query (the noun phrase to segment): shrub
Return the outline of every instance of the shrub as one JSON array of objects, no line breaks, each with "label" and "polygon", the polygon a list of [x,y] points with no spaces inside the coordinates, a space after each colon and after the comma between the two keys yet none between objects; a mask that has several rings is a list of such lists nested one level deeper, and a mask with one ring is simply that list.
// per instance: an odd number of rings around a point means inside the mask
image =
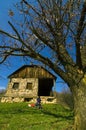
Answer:
[{"label": "shrub", "polygon": [[72,109],[74,108],[74,103],[73,96],[69,89],[64,90],[66,89],[64,89],[61,93],[60,96],[60,100],[64,103],[69,107]]},{"label": "shrub", "polygon": [[0,102],[2,97],[4,94],[5,94],[6,90],[2,89],[0,91]]}]

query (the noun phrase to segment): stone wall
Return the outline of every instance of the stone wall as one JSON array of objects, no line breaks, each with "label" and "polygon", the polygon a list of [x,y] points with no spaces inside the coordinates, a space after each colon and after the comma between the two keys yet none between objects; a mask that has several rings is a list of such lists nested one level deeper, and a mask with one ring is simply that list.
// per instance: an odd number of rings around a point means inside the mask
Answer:
[{"label": "stone wall", "polygon": [[[22,102],[27,101],[29,103],[36,103],[36,101],[38,94],[38,79],[36,78],[13,78],[9,81],[7,89],[6,94],[2,97],[1,102],[7,102],[11,103],[16,102]],[[56,103],[56,99],[55,97],[45,96],[41,96],[41,99],[43,104],[46,103]],[[32,83],[32,90],[30,90],[26,89],[27,82],[28,83]],[[19,83],[19,88],[15,90],[14,88],[13,90],[13,84],[15,83]]]},{"label": "stone wall", "polygon": [[[1,101],[2,103],[7,102],[11,103],[16,102],[24,102],[25,101],[23,97],[18,97],[12,98],[14,97],[8,97],[4,96],[4,98],[3,96]],[[41,103],[44,104],[48,104],[57,103],[57,99],[54,97],[47,96],[46,98],[46,96],[42,96],[41,99]],[[37,97],[32,98],[30,101],[26,101],[30,104],[31,103],[36,103],[36,101]]]},{"label": "stone wall", "polygon": [[[24,101],[24,98],[34,98],[35,97],[36,98],[38,94],[38,79],[36,78],[23,78],[25,79],[21,78],[12,78],[10,82],[8,84],[7,90],[5,95],[4,96],[1,100],[1,102],[20,102]],[[32,83],[32,90],[30,90],[26,89],[27,82],[28,83]],[[17,82],[18,84],[19,82],[19,88],[15,90],[14,88],[13,90],[13,84]]]}]

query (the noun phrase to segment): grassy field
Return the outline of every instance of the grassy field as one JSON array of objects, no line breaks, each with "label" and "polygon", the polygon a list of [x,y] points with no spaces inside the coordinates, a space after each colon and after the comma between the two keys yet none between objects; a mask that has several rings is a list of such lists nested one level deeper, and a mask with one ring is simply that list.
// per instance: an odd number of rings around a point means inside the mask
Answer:
[{"label": "grassy field", "polygon": [[58,104],[47,104],[43,105],[43,109],[32,108],[28,107],[28,104],[26,103],[0,103],[0,130],[72,130],[73,118],[73,112],[70,110]]}]

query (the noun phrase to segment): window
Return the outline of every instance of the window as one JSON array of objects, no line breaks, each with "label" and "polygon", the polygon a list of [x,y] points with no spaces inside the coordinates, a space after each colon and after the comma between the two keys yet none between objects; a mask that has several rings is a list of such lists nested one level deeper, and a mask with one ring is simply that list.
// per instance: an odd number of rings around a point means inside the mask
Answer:
[{"label": "window", "polygon": [[32,83],[27,83],[26,89],[31,90],[32,90]]},{"label": "window", "polygon": [[24,102],[28,102],[32,100],[34,98],[24,98]]},{"label": "window", "polygon": [[19,83],[14,83],[13,85],[13,89],[18,89],[19,87]]}]

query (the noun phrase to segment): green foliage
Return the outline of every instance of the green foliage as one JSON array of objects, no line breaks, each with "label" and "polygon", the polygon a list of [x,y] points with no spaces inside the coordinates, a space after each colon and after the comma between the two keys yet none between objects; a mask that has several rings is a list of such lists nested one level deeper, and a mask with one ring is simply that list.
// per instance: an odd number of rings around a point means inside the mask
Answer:
[{"label": "green foliage", "polygon": [[61,102],[59,103],[63,104],[71,109],[74,109],[74,103],[73,96],[69,89],[63,89],[63,91],[61,93],[53,92],[56,93],[57,102]]},{"label": "green foliage", "polygon": [[6,90],[2,89],[1,91],[0,89],[0,101],[1,99],[4,94],[5,94]]},{"label": "green foliage", "polygon": [[61,93],[60,97],[61,95],[61,101],[70,108],[73,109],[74,108],[74,104],[73,97],[71,93],[68,93],[64,92],[66,93]]},{"label": "green foliage", "polygon": [[71,127],[73,123],[73,112],[71,110],[67,109],[60,105],[54,104],[47,104],[43,105],[43,109],[40,110],[40,109],[28,107],[28,104],[26,103],[0,103],[0,130],[66,130],[66,129]]}]

